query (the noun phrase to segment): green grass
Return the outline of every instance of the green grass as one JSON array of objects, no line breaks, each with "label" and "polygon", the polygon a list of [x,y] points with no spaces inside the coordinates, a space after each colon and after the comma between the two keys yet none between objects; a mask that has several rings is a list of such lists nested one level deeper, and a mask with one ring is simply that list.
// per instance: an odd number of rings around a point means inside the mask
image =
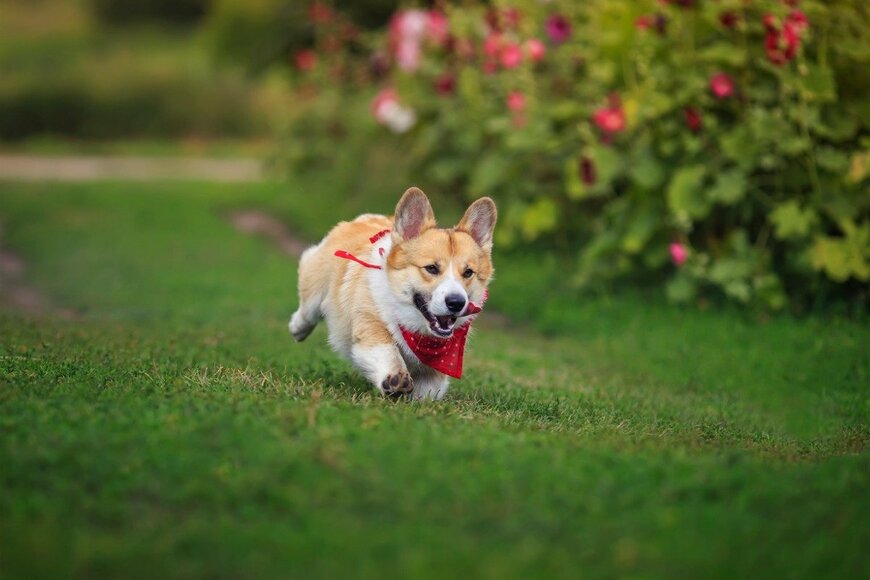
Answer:
[{"label": "green grass", "polygon": [[26,281],[44,292],[52,304],[80,312],[79,320],[0,314],[0,577],[384,577],[443,577],[460,573],[483,577],[863,577],[869,573],[870,401],[870,330],[865,322],[825,316],[777,317],[762,324],[732,311],[678,309],[642,294],[582,299],[552,292],[530,261],[499,254],[491,306],[521,318],[506,324],[480,323],[467,358],[467,374],[441,403],[409,404],[384,401],[326,347],[323,328],[302,345],[292,343],[285,324],[295,305],[295,264],[258,239],[238,235],[223,219],[231,207],[271,207],[309,237],[360,209],[388,211],[399,192],[393,183],[358,185],[317,174],[282,185],[237,186],[196,184],[0,185],[3,242],[27,259]]}]

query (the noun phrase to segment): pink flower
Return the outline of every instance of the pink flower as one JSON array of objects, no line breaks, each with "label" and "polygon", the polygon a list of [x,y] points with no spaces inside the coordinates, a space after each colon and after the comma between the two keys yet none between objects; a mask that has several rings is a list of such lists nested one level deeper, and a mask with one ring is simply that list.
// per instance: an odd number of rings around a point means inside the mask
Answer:
[{"label": "pink flower", "polygon": [[441,96],[450,96],[454,94],[456,86],[456,80],[453,74],[446,71],[435,80],[434,87],[437,93]]},{"label": "pink flower", "polygon": [[430,39],[439,45],[444,45],[448,39],[449,31],[449,23],[446,15],[438,10],[430,10],[427,15],[428,16],[427,27],[427,32]]},{"label": "pink flower", "polygon": [[507,69],[511,69],[515,68],[521,64],[523,59],[523,52],[518,43],[508,42],[502,48],[500,58],[502,66]]},{"label": "pink flower", "polygon": [[511,91],[507,96],[506,102],[509,109],[515,113],[520,113],[524,110],[526,105],[526,101],[525,97],[523,93],[519,91]]},{"label": "pink flower", "polygon": [[483,52],[488,57],[497,57],[501,51],[502,41],[501,35],[497,33],[492,33],[485,38],[483,45]]},{"label": "pink flower", "polygon": [[414,110],[401,105],[399,101],[397,92],[392,88],[388,87],[381,90],[374,99],[371,107],[373,115],[378,123],[385,126],[395,133],[404,133],[413,127],[417,119]]},{"label": "pink flower", "polygon": [[401,40],[396,48],[395,58],[398,65],[402,70],[410,72],[416,71],[419,66],[421,55],[421,48],[419,43],[412,40]]},{"label": "pink flower", "polygon": [[391,87],[385,87],[375,97],[372,102],[371,108],[373,116],[377,119],[382,116],[383,107],[391,103],[398,103],[398,94],[396,90]]},{"label": "pink flower", "polygon": [[685,263],[688,257],[688,250],[682,243],[674,242],[669,245],[669,253],[674,264],[679,267]]},{"label": "pink flower", "polygon": [[624,131],[626,123],[625,114],[618,96],[610,96],[610,102],[608,106],[600,108],[594,112],[593,117],[594,122],[604,133],[609,135]]},{"label": "pink flower", "polygon": [[695,107],[686,107],[684,110],[684,116],[687,127],[693,132],[697,132],[701,130],[703,125],[700,113]]},{"label": "pink flower", "polygon": [[471,60],[475,55],[475,48],[473,43],[468,38],[457,38],[454,44],[454,48],[456,55],[465,60]]},{"label": "pink flower", "polygon": [[400,40],[419,40],[426,34],[429,24],[429,14],[423,10],[413,9],[401,11],[396,13],[390,25],[391,33]]},{"label": "pink flower", "polygon": [[570,22],[565,17],[560,14],[553,14],[546,20],[545,27],[547,33],[551,41],[555,44],[560,44],[566,41],[570,38],[572,31],[572,27]]},{"label": "pink flower", "polygon": [[529,58],[534,62],[540,62],[544,57],[546,53],[546,48],[544,43],[540,40],[536,38],[530,38],[524,44],[524,49]]},{"label": "pink flower", "polygon": [[720,72],[712,76],[710,80],[710,88],[715,97],[721,99],[725,99],[733,96],[735,89],[734,83],[732,79],[729,75]]},{"label": "pink flower", "polygon": [[294,57],[296,68],[301,71],[308,71],[313,69],[317,63],[317,54],[312,50],[306,49],[297,52]]}]

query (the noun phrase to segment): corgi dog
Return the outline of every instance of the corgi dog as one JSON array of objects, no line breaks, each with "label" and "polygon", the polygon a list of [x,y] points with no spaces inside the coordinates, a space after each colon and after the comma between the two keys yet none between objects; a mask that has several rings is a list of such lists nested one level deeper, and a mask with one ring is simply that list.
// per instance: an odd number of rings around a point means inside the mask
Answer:
[{"label": "corgi dog", "polygon": [[300,259],[298,280],[299,306],[288,324],[295,341],[303,341],[323,317],[327,323],[330,343],[334,350],[346,358],[385,396],[440,400],[447,393],[449,377],[461,377],[465,340],[471,323],[480,311],[494,272],[491,256],[497,213],[494,201],[486,196],[471,204],[458,224],[451,228],[438,228],[429,199],[419,188],[409,188],[400,199],[392,218],[368,213],[335,226],[320,243],[307,249]]}]

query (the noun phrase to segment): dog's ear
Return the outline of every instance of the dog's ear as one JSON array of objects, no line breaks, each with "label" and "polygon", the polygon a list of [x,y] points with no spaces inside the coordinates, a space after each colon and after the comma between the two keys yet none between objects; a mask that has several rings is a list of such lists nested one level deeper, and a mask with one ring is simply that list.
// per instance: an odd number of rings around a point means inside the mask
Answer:
[{"label": "dog's ear", "polygon": [[434,214],[429,200],[422,190],[416,187],[410,187],[404,194],[397,205],[394,218],[394,232],[402,241],[415,238],[428,229],[436,226]]},{"label": "dog's ear", "polygon": [[493,233],[497,218],[497,210],[494,201],[488,197],[484,197],[477,200],[469,206],[456,228],[469,234],[482,248],[488,252],[492,250],[492,243]]}]

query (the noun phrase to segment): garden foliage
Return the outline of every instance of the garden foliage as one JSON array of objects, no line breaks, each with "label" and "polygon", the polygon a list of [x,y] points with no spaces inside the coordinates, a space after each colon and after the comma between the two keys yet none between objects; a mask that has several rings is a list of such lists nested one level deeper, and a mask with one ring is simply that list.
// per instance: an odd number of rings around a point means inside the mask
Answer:
[{"label": "garden foliage", "polygon": [[[677,301],[691,301],[702,292],[718,292],[738,302],[777,309],[821,292],[863,293],[870,278],[870,135],[868,6],[863,0],[811,1],[558,1],[516,0],[511,2],[444,4],[440,10],[402,9],[372,42],[368,63],[379,92],[370,106],[374,119],[406,146],[422,183],[469,198],[493,194],[503,207],[498,241],[503,245],[545,244],[576,256],[572,280],[580,286],[629,275],[666,276],[668,296]],[[316,48],[297,63],[304,84],[338,57]]]}]

